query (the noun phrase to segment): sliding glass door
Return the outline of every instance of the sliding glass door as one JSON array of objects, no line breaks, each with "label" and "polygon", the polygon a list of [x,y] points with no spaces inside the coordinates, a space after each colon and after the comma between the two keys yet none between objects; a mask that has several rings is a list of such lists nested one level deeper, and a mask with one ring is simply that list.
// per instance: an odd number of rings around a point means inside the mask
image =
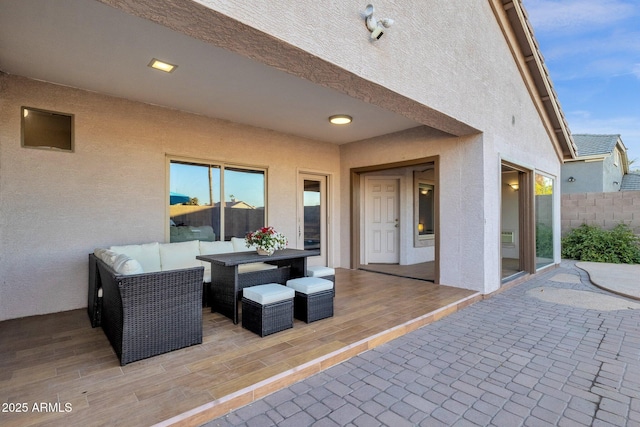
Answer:
[{"label": "sliding glass door", "polygon": [[327,265],[327,177],[322,175],[306,174],[300,174],[299,179],[299,187],[301,191],[298,198],[299,202],[297,245],[298,248],[320,250],[320,256],[316,257],[309,257],[307,260],[308,265]]},{"label": "sliding glass door", "polygon": [[550,177],[536,172],[535,179],[535,217],[536,263],[536,269],[546,266],[554,262],[553,215],[554,180]]}]

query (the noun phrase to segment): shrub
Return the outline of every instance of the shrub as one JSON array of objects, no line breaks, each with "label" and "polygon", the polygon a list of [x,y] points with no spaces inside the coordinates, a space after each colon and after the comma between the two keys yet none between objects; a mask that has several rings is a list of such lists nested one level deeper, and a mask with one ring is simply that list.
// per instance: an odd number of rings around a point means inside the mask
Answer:
[{"label": "shrub", "polygon": [[567,236],[562,239],[562,257],[584,261],[633,264],[640,263],[640,240],[627,225],[621,223],[613,229],[608,231],[596,226],[592,226],[584,224],[570,232]]}]

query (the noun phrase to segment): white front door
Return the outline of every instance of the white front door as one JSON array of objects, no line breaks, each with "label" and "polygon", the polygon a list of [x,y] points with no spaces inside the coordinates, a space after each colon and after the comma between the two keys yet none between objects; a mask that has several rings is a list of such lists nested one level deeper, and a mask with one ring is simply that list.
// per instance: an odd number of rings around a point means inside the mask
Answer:
[{"label": "white front door", "polygon": [[310,266],[318,265],[327,266],[327,177],[323,175],[306,174],[302,173],[299,175],[298,214],[297,247],[307,249],[320,250],[320,256],[312,257],[307,257],[307,265]]},{"label": "white front door", "polygon": [[365,194],[365,252],[366,256],[365,263],[387,263],[392,264],[399,263],[399,180],[394,178],[380,178],[366,177]]}]

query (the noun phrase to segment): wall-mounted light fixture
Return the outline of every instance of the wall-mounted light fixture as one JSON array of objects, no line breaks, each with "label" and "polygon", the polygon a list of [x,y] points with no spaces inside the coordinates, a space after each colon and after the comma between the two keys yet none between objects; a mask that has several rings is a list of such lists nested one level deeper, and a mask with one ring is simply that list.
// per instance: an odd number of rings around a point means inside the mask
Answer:
[{"label": "wall-mounted light fixture", "polygon": [[519,184],[515,183],[511,184],[507,184],[515,191],[518,191],[519,189]]},{"label": "wall-mounted light fixture", "polygon": [[619,182],[618,181],[614,181],[613,184],[614,185],[619,185]]},{"label": "wall-mounted light fixture", "polygon": [[390,28],[394,23],[393,19],[387,18],[376,20],[373,16],[374,12],[374,8],[372,4],[366,6],[364,17],[366,26],[371,33],[371,40],[378,40],[383,36],[385,28]]},{"label": "wall-mounted light fixture", "polygon": [[350,124],[353,120],[351,116],[347,115],[333,115],[329,117],[329,119],[330,123],[338,125],[343,125]]},{"label": "wall-mounted light fixture", "polygon": [[574,182],[577,180],[572,176],[571,175],[568,179],[568,182]]}]

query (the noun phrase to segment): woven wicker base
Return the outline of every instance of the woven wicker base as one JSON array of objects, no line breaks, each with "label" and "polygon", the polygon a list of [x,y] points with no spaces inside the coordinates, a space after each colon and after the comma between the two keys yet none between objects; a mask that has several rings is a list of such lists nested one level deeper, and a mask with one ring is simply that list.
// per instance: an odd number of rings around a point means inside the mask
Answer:
[{"label": "woven wicker base", "polygon": [[293,299],[281,301],[270,304],[262,305],[251,300],[244,298],[242,300],[242,326],[247,329],[263,337],[293,327]]},{"label": "woven wicker base", "polygon": [[212,297],[211,292],[211,283],[204,282],[203,284],[203,288],[202,305],[203,308],[212,306],[211,305],[211,301]]},{"label": "woven wicker base", "polygon": [[296,292],[294,300],[294,317],[299,320],[302,320],[308,323],[330,317],[332,317],[334,313],[334,300],[333,302],[334,294],[333,289],[332,289],[309,294],[305,294],[298,292]]}]

